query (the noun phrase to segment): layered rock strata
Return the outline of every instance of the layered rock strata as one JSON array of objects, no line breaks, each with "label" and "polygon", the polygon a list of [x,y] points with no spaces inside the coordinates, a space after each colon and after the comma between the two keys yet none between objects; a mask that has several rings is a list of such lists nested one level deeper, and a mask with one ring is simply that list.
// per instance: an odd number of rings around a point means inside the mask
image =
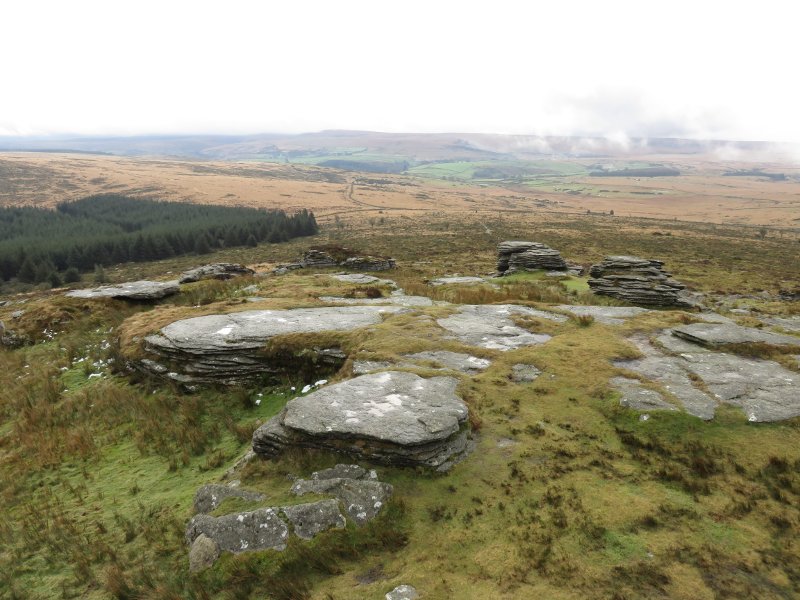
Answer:
[{"label": "layered rock strata", "polygon": [[595,294],[609,296],[634,304],[648,306],[665,306],[688,307],[694,305],[681,293],[685,286],[672,278],[663,268],[664,262],[628,256],[611,256],[606,258],[601,263],[591,266],[588,284]]},{"label": "layered rock strata", "polygon": [[445,470],[470,448],[465,424],[468,416],[467,407],[455,392],[458,381],[450,377],[423,378],[408,372],[389,371],[365,375],[326,387],[307,395],[290,400],[283,411],[256,430],[253,436],[253,450],[263,457],[274,457],[289,447],[315,448],[337,452],[379,463],[403,466],[423,466]]},{"label": "layered rock strata", "polygon": [[145,371],[183,383],[204,383],[237,384],[262,375],[291,371],[296,372],[305,362],[314,363],[320,368],[336,369],[347,359],[341,349],[312,345],[300,351],[300,355],[288,357],[267,356],[263,351],[269,339],[283,335],[352,330],[379,323],[384,315],[401,311],[401,306],[348,306],[282,310],[257,310],[197,317],[176,321],[162,328],[158,333],[144,338],[144,349],[149,357],[137,363]]},{"label": "layered rock strata", "polygon": [[503,241],[498,246],[498,252],[497,271],[500,275],[529,270],[565,271],[569,268],[559,252],[542,243],[522,241]]}]

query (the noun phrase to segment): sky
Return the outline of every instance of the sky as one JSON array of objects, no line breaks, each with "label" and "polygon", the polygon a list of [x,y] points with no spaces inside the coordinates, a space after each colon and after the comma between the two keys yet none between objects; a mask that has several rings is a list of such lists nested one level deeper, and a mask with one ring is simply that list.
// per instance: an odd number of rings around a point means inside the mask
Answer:
[{"label": "sky", "polygon": [[800,80],[797,76],[799,4],[786,0],[633,2],[560,0],[556,2],[413,0],[399,2],[336,0],[247,1],[117,0],[5,1],[0,8],[0,135],[136,135],[140,134],[297,132],[338,129],[408,132],[470,132],[627,137],[679,137],[800,142]]}]

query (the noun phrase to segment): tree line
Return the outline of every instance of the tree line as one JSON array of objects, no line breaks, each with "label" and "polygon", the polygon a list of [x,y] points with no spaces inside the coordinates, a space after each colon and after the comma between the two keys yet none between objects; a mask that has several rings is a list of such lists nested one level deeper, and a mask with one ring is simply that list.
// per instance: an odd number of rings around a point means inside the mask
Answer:
[{"label": "tree line", "polygon": [[283,242],[294,238],[319,233],[314,214],[306,209],[289,216],[284,211],[213,205],[202,205],[133,198],[121,195],[108,194],[93,196],[73,202],[59,204],[55,210],[27,207],[0,207],[0,277],[6,281],[15,278],[24,283],[38,283],[46,281],[56,285],[65,280],[78,280],[81,273],[100,266],[126,262],[144,262],[194,253],[204,254],[220,248]]}]

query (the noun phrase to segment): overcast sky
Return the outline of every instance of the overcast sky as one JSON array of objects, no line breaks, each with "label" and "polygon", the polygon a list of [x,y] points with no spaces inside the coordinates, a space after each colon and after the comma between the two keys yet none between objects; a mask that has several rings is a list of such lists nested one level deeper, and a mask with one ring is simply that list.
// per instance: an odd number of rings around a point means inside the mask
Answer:
[{"label": "overcast sky", "polygon": [[402,131],[702,137],[800,142],[800,79],[797,74],[799,5],[789,1],[665,2],[579,1],[361,1],[340,0],[275,2],[144,0],[64,1],[8,0],[0,8],[0,135],[299,132],[333,128]]}]

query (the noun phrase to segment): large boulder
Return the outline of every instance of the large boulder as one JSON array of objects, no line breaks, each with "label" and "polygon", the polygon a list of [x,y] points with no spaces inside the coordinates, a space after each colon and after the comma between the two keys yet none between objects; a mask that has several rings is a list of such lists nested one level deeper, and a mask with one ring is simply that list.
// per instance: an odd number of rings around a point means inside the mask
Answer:
[{"label": "large boulder", "polygon": [[88,289],[74,290],[66,293],[66,296],[76,298],[113,298],[130,300],[145,301],[157,300],[180,292],[179,282],[175,281],[160,282],[144,280],[139,281],[131,282]]},{"label": "large boulder", "polygon": [[533,270],[566,271],[568,267],[559,251],[555,250],[544,244],[538,242],[518,241],[503,241],[498,246],[498,253],[497,270],[500,275],[508,274],[519,271]]},{"label": "large boulder", "polygon": [[181,284],[194,282],[206,279],[228,280],[234,277],[255,275],[255,271],[241,264],[229,263],[214,263],[205,265],[186,271],[180,276],[179,281]]},{"label": "large boulder", "polygon": [[690,307],[695,305],[682,292],[685,286],[672,278],[663,268],[664,263],[660,261],[629,256],[608,256],[601,263],[591,266],[588,284],[595,294],[608,296],[638,305],[672,307]]},{"label": "large boulder", "polygon": [[256,430],[253,436],[253,450],[264,457],[279,455],[286,447],[319,448],[392,465],[423,466],[445,469],[469,448],[465,426],[468,415],[467,407],[455,392],[458,381],[450,377],[423,378],[408,372],[390,371],[365,375],[323,388],[308,395],[292,399],[282,412]]},{"label": "large boulder", "polygon": [[144,347],[148,357],[137,363],[143,370],[184,383],[204,383],[237,384],[269,373],[294,372],[306,361],[321,368],[337,369],[347,357],[340,349],[312,345],[304,350],[301,356],[284,357],[280,360],[265,355],[263,349],[269,340],[280,335],[340,331],[349,331],[379,323],[384,315],[399,312],[402,308],[395,306],[348,306],[282,310],[256,310],[196,317],[177,321],[162,328],[159,333],[145,337]]}]

